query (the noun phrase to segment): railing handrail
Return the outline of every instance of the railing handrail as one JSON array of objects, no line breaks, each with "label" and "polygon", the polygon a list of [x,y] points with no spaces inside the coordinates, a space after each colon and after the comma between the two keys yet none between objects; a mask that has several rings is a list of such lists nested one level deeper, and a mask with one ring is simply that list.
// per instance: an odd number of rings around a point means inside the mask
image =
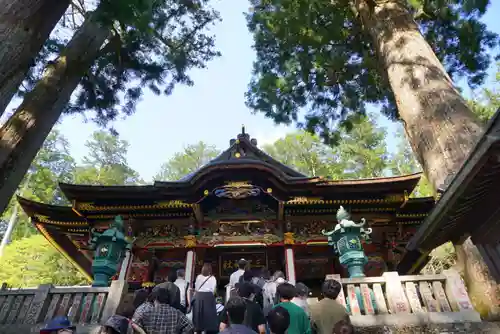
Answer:
[{"label": "railing handrail", "polygon": [[0,328],[22,326],[35,326],[48,321],[58,315],[67,315],[71,322],[83,325],[99,324],[102,319],[106,319],[115,313],[122,300],[124,294],[128,289],[127,283],[123,281],[113,281],[110,287],[73,286],[61,287],[55,287],[49,284],[40,285],[38,289],[32,289],[0,290]]},{"label": "railing handrail", "polygon": [[[411,282],[432,281],[446,281],[446,276],[442,274],[430,274],[428,275],[407,275],[399,276],[402,283],[403,282]],[[376,283],[381,284],[386,284],[386,279],[383,275],[378,277],[374,277],[352,278],[341,278],[340,281],[343,284],[372,284]]]},{"label": "railing handrail", "polygon": [[57,287],[51,287],[50,289],[50,293],[57,293],[61,294],[68,293],[102,293],[109,292],[110,287],[94,287],[88,286],[74,287],[70,287],[61,286]]}]

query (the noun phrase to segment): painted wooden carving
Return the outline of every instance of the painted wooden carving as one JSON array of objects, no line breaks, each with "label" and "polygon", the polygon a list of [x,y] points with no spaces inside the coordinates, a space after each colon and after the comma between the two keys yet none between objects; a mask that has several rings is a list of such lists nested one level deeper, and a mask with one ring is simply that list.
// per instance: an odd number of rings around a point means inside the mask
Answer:
[{"label": "painted wooden carving", "polygon": [[190,224],[186,222],[174,222],[176,223],[162,224],[157,224],[153,226],[147,226],[137,233],[138,236],[135,242],[135,245],[142,248],[156,249],[170,247],[185,247],[185,242],[184,237],[189,235]]},{"label": "painted wooden carving", "polygon": [[309,242],[327,241],[327,238],[321,234],[321,231],[330,229],[334,224],[331,222],[323,220],[314,220],[303,223],[291,223],[291,229],[295,236],[295,243],[299,244],[303,244]]},{"label": "painted wooden carving", "polygon": [[235,220],[240,219],[251,220],[255,220],[259,219],[264,220],[271,220],[276,219],[276,211],[267,205],[262,203],[259,199],[236,200],[232,199],[219,199],[217,206],[207,212],[207,216],[212,220]]},{"label": "painted wooden carving", "polygon": [[134,260],[131,264],[128,277],[128,281],[132,283],[139,283],[149,281],[149,277],[152,269],[152,262],[148,259],[142,261],[139,259],[134,259]]},{"label": "painted wooden carving", "polygon": [[277,224],[271,221],[263,221],[246,220],[242,221],[222,221],[210,223],[203,226],[197,239],[198,243],[212,246],[217,244],[228,243],[244,243],[251,242],[262,243],[269,245],[282,242],[282,233]]}]

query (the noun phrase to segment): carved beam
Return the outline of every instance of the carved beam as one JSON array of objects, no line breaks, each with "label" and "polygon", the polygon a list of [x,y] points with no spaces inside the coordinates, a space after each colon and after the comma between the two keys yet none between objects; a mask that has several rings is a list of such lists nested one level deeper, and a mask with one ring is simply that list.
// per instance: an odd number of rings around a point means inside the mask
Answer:
[{"label": "carved beam", "polygon": [[204,219],[204,216],[202,211],[201,208],[200,204],[193,204],[192,207],[196,221],[197,221],[198,225],[203,223]]},{"label": "carved beam", "polygon": [[283,221],[284,219],[284,203],[283,201],[279,201],[278,212],[278,220]]}]

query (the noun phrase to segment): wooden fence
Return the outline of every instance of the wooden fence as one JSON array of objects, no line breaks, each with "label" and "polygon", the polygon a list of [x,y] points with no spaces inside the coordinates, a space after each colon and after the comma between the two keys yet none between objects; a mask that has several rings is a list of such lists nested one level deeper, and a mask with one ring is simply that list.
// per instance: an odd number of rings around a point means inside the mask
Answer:
[{"label": "wooden fence", "polygon": [[49,320],[58,315],[67,315],[72,322],[79,327],[78,333],[87,333],[101,322],[101,319],[106,319],[115,313],[127,288],[126,283],[121,281],[113,281],[110,287],[55,287],[51,285],[42,285],[35,289],[0,289],[0,333],[4,334],[13,333],[17,334],[35,332]]}]

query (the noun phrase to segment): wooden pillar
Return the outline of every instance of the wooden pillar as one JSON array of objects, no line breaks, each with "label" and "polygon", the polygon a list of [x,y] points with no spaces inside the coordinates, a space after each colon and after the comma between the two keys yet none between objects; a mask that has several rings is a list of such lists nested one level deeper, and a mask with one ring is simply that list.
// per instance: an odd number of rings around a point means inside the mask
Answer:
[{"label": "wooden pillar", "polygon": [[118,278],[118,280],[119,280],[123,281],[127,279],[128,276],[127,276],[129,269],[131,262],[132,264],[133,258],[133,253],[129,250],[127,250],[126,254],[123,260]]},{"label": "wooden pillar", "polygon": [[292,247],[286,247],[285,250],[285,265],[286,275],[288,282],[294,285],[296,284],[296,274],[294,256],[294,252]]},{"label": "wooden pillar", "polygon": [[185,267],[185,280],[191,287],[193,282],[192,282],[195,275],[196,254],[194,250],[195,249],[189,249],[187,252],[186,256]]}]

